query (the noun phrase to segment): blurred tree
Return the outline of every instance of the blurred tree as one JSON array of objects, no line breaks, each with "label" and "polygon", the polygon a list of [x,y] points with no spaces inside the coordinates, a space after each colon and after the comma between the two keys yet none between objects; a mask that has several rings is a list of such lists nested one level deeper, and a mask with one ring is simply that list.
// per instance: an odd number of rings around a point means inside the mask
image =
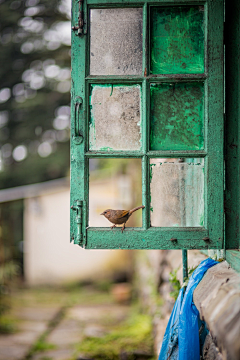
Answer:
[{"label": "blurred tree", "polygon": [[1,15],[0,30],[0,163],[0,187],[4,188],[44,181],[68,175],[69,163],[70,86],[70,38],[71,34],[70,17],[70,2],[62,0],[0,0],[0,11]]}]

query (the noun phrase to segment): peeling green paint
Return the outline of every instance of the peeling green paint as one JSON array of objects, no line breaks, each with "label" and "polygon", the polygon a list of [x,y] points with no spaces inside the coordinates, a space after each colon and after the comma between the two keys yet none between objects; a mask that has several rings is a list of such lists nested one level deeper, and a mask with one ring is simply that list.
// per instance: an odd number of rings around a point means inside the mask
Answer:
[{"label": "peeling green paint", "polygon": [[204,73],[204,15],[203,6],[181,6],[179,7],[153,7],[151,13],[151,73],[156,74],[177,74]]},{"label": "peeling green paint", "polygon": [[198,150],[203,149],[204,141],[203,127],[204,117],[204,108],[203,104],[204,100],[204,84],[200,82],[187,82],[189,83],[151,84],[151,120],[150,143],[150,150]]}]

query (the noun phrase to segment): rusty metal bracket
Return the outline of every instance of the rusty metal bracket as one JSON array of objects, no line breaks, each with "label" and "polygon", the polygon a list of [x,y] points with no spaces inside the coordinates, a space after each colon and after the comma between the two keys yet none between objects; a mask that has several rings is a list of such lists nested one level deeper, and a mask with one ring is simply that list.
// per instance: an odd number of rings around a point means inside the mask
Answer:
[{"label": "rusty metal bracket", "polygon": [[78,1],[79,5],[79,9],[78,24],[77,26],[73,26],[72,29],[73,31],[77,31],[79,36],[80,35],[83,34],[84,23],[83,8],[83,0],[80,0]]}]

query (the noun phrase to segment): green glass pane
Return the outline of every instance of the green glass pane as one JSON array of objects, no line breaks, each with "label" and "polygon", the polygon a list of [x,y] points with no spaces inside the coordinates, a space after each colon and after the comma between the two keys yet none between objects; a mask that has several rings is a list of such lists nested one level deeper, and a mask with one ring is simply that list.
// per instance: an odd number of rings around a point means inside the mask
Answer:
[{"label": "green glass pane", "polygon": [[151,15],[151,73],[156,74],[174,74],[197,73],[204,73],[204,6],[180,7],[166,7],[168,8],[156,7],[152,8]]},{"label": "green glass pane", "polygon": [[189,83],[171,83],[151,84],[151,117],[150,140],[150,150],[198,150],[203,149],[204,143],[203,131],[204,115],[204,84],[200,82],[193,82]]}]

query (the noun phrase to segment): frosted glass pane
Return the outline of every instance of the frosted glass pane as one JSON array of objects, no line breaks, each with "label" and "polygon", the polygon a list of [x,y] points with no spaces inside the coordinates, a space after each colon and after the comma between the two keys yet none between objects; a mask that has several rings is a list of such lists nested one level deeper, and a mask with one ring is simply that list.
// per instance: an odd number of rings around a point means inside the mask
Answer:
[{"label": "frosted glass pane", "polygon": [[89,147],[90,150],[106,150],[110,149],[117,150],[139,150],[141,147],[141,132],[140,95],[141,97],[140,91],[141,87],[138,85],[131,86],[107,85],[91,85],[91,92],[90,102]]},{"label": "frosted glass pane", "polygon": [[142,72],[142,8],[123,8],[119,9],[92,9],[90,12],[90,75],[140,75]]},{"label": "frosted glass pane", "polygon": [[[113,225],[105,217],[100,215],[105,209],[126,210],[142,205],[142,192],[141,159],[125,159],[127,158],[116,159],[110,158],[106,159],[100,158],[102,159],[89,159],[89,226],[94,227],[109,227]],[[130,217],[126,224],[126,227],[138,227],[142,225],[142,210],[138,210]],[[113,228],[113,233],[118,230]]]},{"label": "frosted glass pane", "polygon": [[204,226],[204,159],[198,159],[151,159],[150,163],[151,179],[151,226],[166,227],[174,226],[179,227],[191,227]]}]

